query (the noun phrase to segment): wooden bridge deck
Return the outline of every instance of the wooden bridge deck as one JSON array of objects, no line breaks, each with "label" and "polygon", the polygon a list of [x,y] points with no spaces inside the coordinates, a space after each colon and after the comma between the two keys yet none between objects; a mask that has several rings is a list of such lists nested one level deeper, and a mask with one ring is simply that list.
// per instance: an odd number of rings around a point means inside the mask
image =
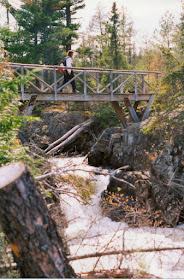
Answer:
[{"label": "wooden bridge deck", "polygon": [[152,71],[119,70],[110,69],[88,68],[73,67],[74,77],[71,81],[75,80],[77,89],[77,93],[72,93],[70,81],[62,86],[63,80],[63,74],[58,69],[63,70],[68,68],[66,67],[46,65],[29,64],[9,63],[8,67],[14,71],[15,75],[22,75],[29,74],[27,81],[28,87],[23,84],[19,88],[20,100],[31,100],[32,96],[36,96],[36,100],[43,101],[98,101],[96,102],[107,101],[112,102],[117,114],[125,119],[119,107],[119,102],[124,102],[130,113],[134,121],[138,121],[138,117],[136,115],[135,109],[139,101],[148,101],[147,112],[144,118],[146,118],[148,114],[149,108],[154,98],[155,92],[158,92],[158,82],[160,72]]}]

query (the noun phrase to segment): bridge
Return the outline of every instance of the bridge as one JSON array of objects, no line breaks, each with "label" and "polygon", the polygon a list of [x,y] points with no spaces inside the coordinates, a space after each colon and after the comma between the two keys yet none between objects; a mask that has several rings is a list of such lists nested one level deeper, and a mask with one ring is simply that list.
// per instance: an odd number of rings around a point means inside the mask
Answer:
[{"label": "bridge", "polygon": [[[65,84],[63,85],[63,71],[68,68],[55,65],[21,64],[16,63],[9,63],[8,67],[13,70],[15,75],[28,75],[27,82],[28,86],[21,84],[19,91],[20,100],[24,101],[29,100],[28,106],[33,107],[36,100],[41,101],[70,101],[93,102],[103,102],[101,101],[111,102],[120,120],[125,128],[127,125],[127,120],[125,112],[122,108],[122,103],[133,122],[139,122],[145,120],[149,115],[150,111],[150,107],[154,99],[155,93],[159,91],[158,84],[158,80],[161,73],[154,71],[117,70],[113,69],[88,68],[80,67],[73,67],[74,78]],[[144,112],[140,119],[138,116],[137,111],[139,105],[144,100]],[[70,81],[76,80],[77,93],[72,93]]]}]

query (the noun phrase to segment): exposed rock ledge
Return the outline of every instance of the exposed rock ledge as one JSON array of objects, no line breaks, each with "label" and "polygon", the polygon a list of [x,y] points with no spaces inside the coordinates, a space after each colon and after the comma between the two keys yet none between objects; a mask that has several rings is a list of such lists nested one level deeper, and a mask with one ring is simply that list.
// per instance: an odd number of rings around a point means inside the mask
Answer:
[{"label": "exposed rock ledge", "polygon": [[184,222],[184,195],[184,132],[180,135],[171,143],[159,143],[159,136],[154,138],[144,134],[141,130],[148,120],[141,124],[134,124],[123,130],[119,128],[110,128],[105,131],[100,139],[89,154],[89,163],[93,165],[99,165],[117,168],[121,166],[129,165],[129,171],[119,171],[115,176],[126,180],[135,186],[135,189],[124,183],[111,179],[107,189],[102,195],[102,206],[104,214],[116,221],[125,221],[134,226],[143,225],[150,225],[174,227],[180,222]]}]

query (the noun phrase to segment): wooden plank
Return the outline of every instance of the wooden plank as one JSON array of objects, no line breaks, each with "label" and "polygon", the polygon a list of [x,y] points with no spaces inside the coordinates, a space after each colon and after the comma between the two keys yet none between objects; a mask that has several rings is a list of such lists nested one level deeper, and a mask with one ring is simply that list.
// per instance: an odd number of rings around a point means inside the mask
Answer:
[{"label": "wooden plank", "polygon": [[[111,71],[113,71],[113,73],[121,73],[128,74],[132,73],[143,74],[154,74],[159,75],[162,73],[158,71],[151,71],[133,70],[120,70],[112,69],[96,68],[90,67],[92,68],[84,67],[73,67],[71,68],[76,71],[83,70],[81,71],[85,70],[93,72],[100,72],[107,73]],[[23,65],[24,67],[29,68],[41,68],[48,69],[50,70],[54,68],[54,67],[59,68],[67,69],[67,67],[62,67],[59,65],[47,65],[35,64],[31,64],[13,63],[12,62],[8,64],[8,66],[13,68],[14,67]]]},{"label": "wooden plank", "polygon": [[133,122],[134,122],[136,123],[141,121],[139,119],[134,108],[130,102],[131,101],[127,98],[124,98],[124,102],[126,107],[129,112],[131,118]]},{"label": "wooden plank", "polygon": [[111,71],[110,73],[110,89],[111,97],[111,101],[113,101],[113,80],[112,82],[113,78],[113,75]]},{"label": "wooden plank", "polygon": [[154,100],[154,95],[152,95],[149,100],[148,103],[148,104],[144,113],[143,118],[142,116],[142,121],[143,121],[149,117],[151,105]]},{"label": "wooden plank", "polygon": [[127,123],[125,115],[122,109],[119,104],[120,103],[116,101],[112,101],[111,103],[115,110],[115,111],[119,118],[124,128],[125,128],[127,127]]},{"label": "wooden plank", "polygon": [[84,91],[85,101],[87,98],[87,87],[86,84],[87,86],[86,72],[85,70],[84,73]]},{"label": "wooden plank", "polygon": [[[25,85],[21,83],[21,90],[22,96],[22,100],[24,100],[24,93]],[[24,67],[21,67],[21,74],[23,77],[24,73]]]},{"label": "wooden plank", "polygon": [[57,101],[57,85],[56,72],[56,68],[54,68],[54,87],[55,97],[55,101]]},{"label": "wooden plank", "polygon": [[[127,97],[130,101],[134,101],[134,102],[138,100],[141,101],[149,101],[150,97],[151,94],[144,94],[146,95],[140,94],[136,99],[134,94],[128,93],[130,94],[118,94],[114,95],[114,101],[123,102],[124,102],[124,98]],[[71,94],[62,93],[58,93],[57,96],[57,101],[85,101],[84,95],[83,93],[75,94],[69,93]],[[104,101],[111,101],[111,96],[108,94],[87,94],[86,101],[95,101],[99,102]],[[39,93],[37,99],[37,100],[42,101],[54,101],[55,99],[54,93],[49,93],[51,94],[45,93]],[[25,93],[24,96],[24,100],[29,100],[32,94],[36,94],[36,92],[32,92],[28,93]],[[21,94],[19,94],[20,98],[21,101]]]}]

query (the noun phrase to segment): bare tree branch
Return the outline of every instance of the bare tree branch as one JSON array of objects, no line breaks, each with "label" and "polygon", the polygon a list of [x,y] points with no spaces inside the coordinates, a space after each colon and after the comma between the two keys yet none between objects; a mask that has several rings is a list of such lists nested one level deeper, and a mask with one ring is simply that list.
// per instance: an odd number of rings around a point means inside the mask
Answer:
[{"label": "bare tree branch", "polygon": [[37,181],[41,181],[53,176],[60,175],[64,173],[79,171],[82,171],[90,173],[95,173],[96,175],[100,175],[109,176],[118,181],[123,182],[127,184],[133,188],[135,189],[135,186],[129,182],[123,179],[118,178],[114,176],[114,175],[117,170],[127,169],[128,167],[129,166],[125,166],[120,168],[112,172],[106,172],[99,170],[95,169],[93,170],[89,170],[81,168],[74,168],[64,169],[57,171],[50,172],[46,174],[39,176],[35,177],[35,178]]},{"label": "bare tree branch", "polygon": [[123,255],[130,254],[139,253],[158,252],[167,251],[180,250],[184,250],[184,247],[165,247],[163,248],[155,248],[145,249],[141,249],[123,250],[116,251],[102,252],[97,252],[92,254],[88,254],[79,256],[68,257],[68,260],[71,261],[79,260],[89,258],[99,257],[112,255],[125,254]]}]

